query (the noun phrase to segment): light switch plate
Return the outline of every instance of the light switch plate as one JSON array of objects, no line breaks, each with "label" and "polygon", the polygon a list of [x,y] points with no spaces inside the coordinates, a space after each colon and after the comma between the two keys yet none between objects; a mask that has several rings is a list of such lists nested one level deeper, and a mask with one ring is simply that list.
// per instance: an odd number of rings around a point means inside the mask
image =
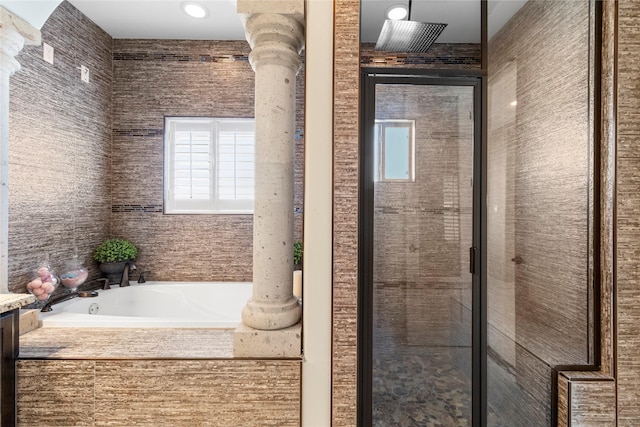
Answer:
[{"label": "light switch plate", "polygon": [[43,59],[47,62],[51,64],[55,63],[54,62],[54,48],[46,43],[43,43]]},{"label": "light switch plate", "polygon": [[89,83],[89,79],[90,73],[88,67],[87,67],[83,65],[80,67],[81,73],[81,80],[86,83]]}]

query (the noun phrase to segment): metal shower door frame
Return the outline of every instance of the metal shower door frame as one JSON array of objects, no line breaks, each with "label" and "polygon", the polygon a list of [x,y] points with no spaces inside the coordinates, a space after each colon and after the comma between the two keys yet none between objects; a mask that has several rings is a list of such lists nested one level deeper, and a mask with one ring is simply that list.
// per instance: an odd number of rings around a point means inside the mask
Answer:
[{"label": "metal shower door frame", "polygon": [[373,261],[374,188],[373,145],[366,142],[372,140],[375,120],[375,85],[388,84],[450,86],[469,86],[474,88],[473,209],[472,246],[470,250],[470,271],[472,275],[472,427],[486,427],[487,417],[486,378],[487,346],[486,281],[484,277],[486,262],[486,208],[483,203],[486,193],[486,144],[484,112],[485,82],[482,74],[473,71],[367,68],[362,68],[361,73],[359,192],[358,269],[358,308],[357,425],[361,427],[372,426],[373,334]]}]

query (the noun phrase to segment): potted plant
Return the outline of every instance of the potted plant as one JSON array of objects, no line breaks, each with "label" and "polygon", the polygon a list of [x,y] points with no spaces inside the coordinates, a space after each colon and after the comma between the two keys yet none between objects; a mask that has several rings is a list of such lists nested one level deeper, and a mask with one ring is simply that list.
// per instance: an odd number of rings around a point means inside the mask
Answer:
[{"label": "potted plant", "polygon": [[301,270],[302,266],[302,264],[303,246],[301,241],[296,241],[293,246],[293,254],[294,266],[294,270]]},{"label": "potted plant", "polygon": [[301,300],[302,298],[302,264],[303,246],[301,241],[296,241],[293,246],[293,258],[294,262],[293,283],[293,292],[294,296]]},{"label": "potted plant", "polygon": [[95,250],[92,258],[100,263],[100,270],[104,273],[111,283],[116,283],[120,281],[126,262],[136,259],[138,251],[135,245],[128,241],[123,239],[107,239],[100,244]]}]

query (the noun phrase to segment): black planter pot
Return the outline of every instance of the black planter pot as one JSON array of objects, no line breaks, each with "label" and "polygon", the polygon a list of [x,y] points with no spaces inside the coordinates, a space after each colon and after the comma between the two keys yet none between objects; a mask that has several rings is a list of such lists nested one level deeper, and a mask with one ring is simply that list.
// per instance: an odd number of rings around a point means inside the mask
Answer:
[{"label": "black planter pot", "polygon": [[109,281],[110,284],[119,284],[121,280],[125,265],[127,261],[119,261],[115,262],[110,262],[100,263],[99,267]]}]

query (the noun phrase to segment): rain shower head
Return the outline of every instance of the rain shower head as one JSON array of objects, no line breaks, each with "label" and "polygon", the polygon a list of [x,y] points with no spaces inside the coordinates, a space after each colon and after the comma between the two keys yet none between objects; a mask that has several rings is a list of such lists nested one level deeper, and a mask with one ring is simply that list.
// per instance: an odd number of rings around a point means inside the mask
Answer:
[{"label": "rain shower head", "polygon": [[428,23],[406,20],[394,20],[386,19],[381,32],[376,43],[375,50],[382,51],[416,53],[425,53],[440,35],[447,25],[443,23]]}]

